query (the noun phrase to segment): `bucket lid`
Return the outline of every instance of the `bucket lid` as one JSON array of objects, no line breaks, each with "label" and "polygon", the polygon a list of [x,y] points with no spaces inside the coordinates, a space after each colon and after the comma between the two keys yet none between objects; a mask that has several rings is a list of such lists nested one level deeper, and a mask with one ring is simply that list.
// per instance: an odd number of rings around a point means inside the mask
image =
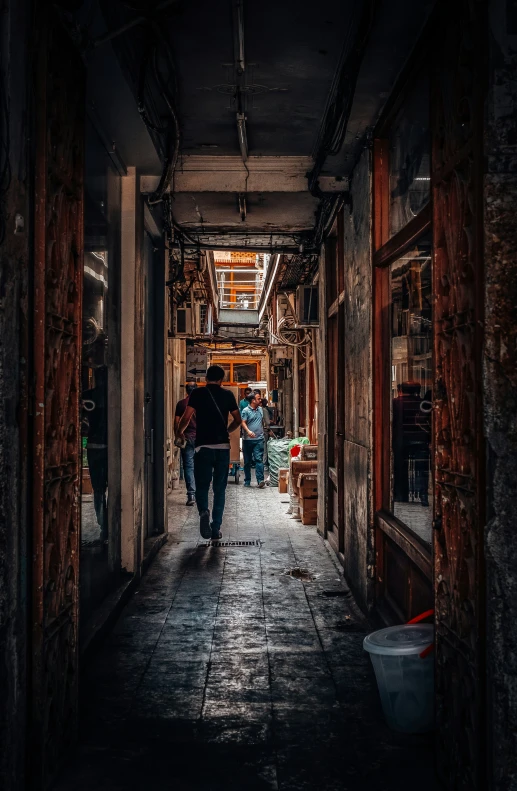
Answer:
[{"label": "bucket lid", "polygon": [[434,625],[422,623],[411,625],[399,625],[379,630],[369,635],[364,639],[363,646],[365,650],[372,654],[393,655],[413,655],[421,653],[426,647],[434,641]]}]

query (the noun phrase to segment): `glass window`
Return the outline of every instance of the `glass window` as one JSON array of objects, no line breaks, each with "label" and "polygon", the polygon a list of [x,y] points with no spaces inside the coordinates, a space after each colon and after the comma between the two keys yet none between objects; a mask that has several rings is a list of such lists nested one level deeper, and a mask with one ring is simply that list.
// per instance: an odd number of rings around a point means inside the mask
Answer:
[{"label": "glass window", "polygon": [[231,381],[230,372],[231,374],[231,368],[230,364],[215,363],[218,365],[224,370],[224,377],[223,382],[227,382]]},{"label": "glass window", "polygon": [[389,214],[390,236],[398,232],[424,208],[430,198],[430,148],[429,125],[429,80],[426,75],[418,81],[400,110],[391,128],[389,139],[390,153],[390,210]]},{"label": "glass window", "polygon": [[431,543],[432,502],[431,450],[432,382],[432,309],[431,238],[424,238],[414,248],[403,255],[390,266],[391,321],[391,358],[392,448],[392,476],[393,514],[427,543]]},{"label": "glass window", "polygon": [[115,282],[116,243],[120,213],[120,178],[113,169],[111,161],[94,129],[88,122],[86,130],[85,169],[85,242],[83,282],[82,329],[82,444],[81,545],[81,574],[84,583],[81,587],[81,608],[86,618],[109,591],[108,542],[110,527],[108,520],[108,471],[109,465],[108,430],[108,380],[109,376],[108,353],[109,344],[113,343],[113,314],[110,304],[111,290]]},{"label": "glass window", "polygon": [[257,381],[257,367],[256,363],[233,364],[233,374],[235,382],[253,382]]}]

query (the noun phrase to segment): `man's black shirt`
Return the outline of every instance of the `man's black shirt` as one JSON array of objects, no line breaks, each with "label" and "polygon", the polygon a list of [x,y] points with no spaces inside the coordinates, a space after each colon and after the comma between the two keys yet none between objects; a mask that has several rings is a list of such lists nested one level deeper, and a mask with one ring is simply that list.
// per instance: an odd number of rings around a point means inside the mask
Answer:
[{"label": "man's black shirt", "polygon": [[[223,444],[229,443],[229,435],[226,427],[231,412],[238,410],[238,406],[235,397],[232,392],[217,385],[209,384],[204,387],[199,387],[190,394],[188,406],[196,410],[196,433],[195,446]],[[223,415],[219,414],[216,404]]]}]

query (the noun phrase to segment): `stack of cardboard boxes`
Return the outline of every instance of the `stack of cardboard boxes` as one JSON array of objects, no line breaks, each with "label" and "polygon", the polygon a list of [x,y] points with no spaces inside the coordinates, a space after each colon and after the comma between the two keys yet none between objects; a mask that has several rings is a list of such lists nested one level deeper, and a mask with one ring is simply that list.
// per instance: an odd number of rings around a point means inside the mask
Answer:
[{"label": "stack of cardboard boxes", "polygon": [[299,508],[299,515],[303,525],[317,525],[318,490],[317,473],[318,468],[317,445],[302,445],[299,456],[292,459],[290,470],[290,479],[292,492],[298,498]]},{"label": "stack of cardboard boxes", "polygon": [[300,509],[300,513],[302,524],[307,525],[317,525],[318,491],[317,472],[308,472],[300,474],[298,481]]}]

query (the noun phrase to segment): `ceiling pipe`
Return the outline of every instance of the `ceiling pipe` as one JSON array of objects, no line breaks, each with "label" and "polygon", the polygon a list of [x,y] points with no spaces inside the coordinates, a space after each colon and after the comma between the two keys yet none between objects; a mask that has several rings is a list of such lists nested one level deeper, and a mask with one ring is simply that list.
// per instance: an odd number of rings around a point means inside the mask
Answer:
[{"label": "ceiling pipe", "polygon": [[265,253],[271,254],[282,253],[299,253],[299,246],[293,246],[276,245],[267,247],[263,246],[251,245],[247,246],[243,245],[232,245],[220,246],[212,244],[208,244],[200,243],[195,245],[186,243],[185,250],[203,250],[229,252],[242,252]]},{"label": "ceiling pipe", "polygon": [[246,119],[244,113],[237,113],[236,117],[237,121],[237,125],[238,139],[241,156],[244,163],[246,163],[248,156],[248,147],[246,125]]},{"label": "ceiling pipe", "polygon": [[244,15],[243,0],[233,0],[233,16],[234,38],[234,59],[236,68],[239,75],[243,74],[245,70],[244,37]]},{"label": "ceiling pipe", "polygon": [[244,34],[244,0],[232,0],[234,56],[236,103],[237,108],[236,119],[238,141],[241,157],[246,170],[245,189],[239,196],[239,213],[243,222],[246,218],[246,204],[245,197],[249,175],[249,171],[246,163],[248,159],[249,154],[246,125],[245,104],[245,72],[246,68],[245,59]]}]

